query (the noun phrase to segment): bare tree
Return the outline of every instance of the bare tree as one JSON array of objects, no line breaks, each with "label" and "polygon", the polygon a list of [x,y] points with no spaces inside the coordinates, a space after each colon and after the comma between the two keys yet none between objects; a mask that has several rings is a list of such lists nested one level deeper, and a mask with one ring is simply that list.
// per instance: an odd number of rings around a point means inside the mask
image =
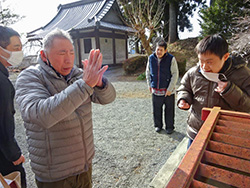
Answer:
[{"label": "bare tree", "polygon": [[24,16],[20,16],[11,12],[12,11],[8,8],[3,8],[2,3],[6,1],[4,0],[0,0],[0,24],[6,26],[13,24],[17,22],[23,18],[24,18]]},{"label": "bare tree", "polygon": [[160,29],[160,24],[159,24],[163,15],[166,2],[165,0],[119,0],[120,6],[121,4],[122,11],[125,17],[125,21],[128,25],[136,30],[136,34],[139,39],[140,39],[143,46],[146,51],[147,54],[151,54],[152,50],[150,44],[155,32]]}]

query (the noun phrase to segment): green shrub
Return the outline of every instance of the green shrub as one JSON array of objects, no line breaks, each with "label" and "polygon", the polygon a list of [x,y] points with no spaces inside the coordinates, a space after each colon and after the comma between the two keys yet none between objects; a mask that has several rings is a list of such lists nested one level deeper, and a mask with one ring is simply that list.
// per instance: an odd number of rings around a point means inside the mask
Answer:
[{"label": "green shrub", "polygon": [[145,80],[146,79],[146,75],[144,71],[143,73],[138,76],[137,79],[138,80]]},{"label": "green shrub", "polygon": [[145,71],[146,66],[148,57],[146,56],[136,56],[125,60],[124,62],[123,60],[123,68],[126,75],[129,75],[136,74],[136,73]]}]

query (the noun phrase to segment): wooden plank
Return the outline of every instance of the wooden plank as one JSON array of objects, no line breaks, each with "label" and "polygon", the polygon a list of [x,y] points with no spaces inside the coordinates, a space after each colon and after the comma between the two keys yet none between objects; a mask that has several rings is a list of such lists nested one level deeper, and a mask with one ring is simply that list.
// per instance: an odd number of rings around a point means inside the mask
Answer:
[{"label": "wooden plank", "polygon": [[233,114],[229,116],[230,115],[225,115],[221,114],[220,117],[221,120],[225,120],[233,122],[243,123],[250,124],[250,120],[248,115],[247,117],[245,114],[241,117],[242,116],[238,116]]},{"label": "wooden plank", "polygon": [[214,107],[213,109],[207,108],[203,108],[202,113],[202,119],[205,121],[201,128],[191,146],[187,152],[179,166],[169,182],[166,188],[188,188],[209,187],[213,188],[217,186],[219,187],[225,185],[245,188],[250,186],[250,114],[245,113],[222,110],[218,107]]},{"label": "wooden plank", "polygon": [[216,127],[215,130],[216,131],[220,132],[218,133],[214,132],[212,135],[211,140],[219,142],[223,142],[224,143],[233,145],[241,147],[249,148],[250,150],[250,139],[247,138],[250,138],[250,135],[247,136],[249,137],[245,137],[245,139],[243,135],[241,138],[239,133],[237,136],[227,134],[223,134],[219,133],[222,131],[218,131],[218,127]]},{"label": "wooden plank", "polygon": [[225,155],[220,154],[209,151],[205,151],[203,157],[202,161],[204,162],[208,162],[214,164],[222,166],[236,170],[244,172],[249,173],[250,176],[250,161],[232,157]]},{"label": "wooden plank", "polygon": [[218,125],[216,126],[214,131],[220,133],[228,134],[231,135],[238,136],[246,138],[250,138],[250,131],[242,129],[230,128],[222,126],[218,126]]},{"label": "wooden plank", "polygon": [[235,117],[242,118],[250,119],[250,114],[246,112],[233,111],[225,110],[220,110],[220,113],[223,115]]},{"label": "wooden plank", "polygon": [[208,150],[221,153],[230,155],[236,157],[242,158],[248,160],[250,160],[250,149],[238,147],[239,146],[234,146],[227,144],[222,143],[213,141],[209,141],[207,149]]},{"label": "wooden plank", "polygon": [[198,171],[197,171],[199,174],[200,175],[209,179],[210,179],[230,185],[237,187],[244,188],[249,188],[250,182],[250,177],[232,172],[222,169],[201,163],[199,166]]},{"label": "wooden plank", "polygon": [[[220,115],[220,119],[223,119],[235,122],[235,121],[237,122],[241,122],[245,123],[244,122],[248,124],[250,123],[250,114],[245,112],[230,111],[226,110],[220,110]],[[218,108],[220,109],[220,107],[216,107],[210,108],[204,107],[202,110],[202,120],[204,120],[205,121],[207,116],[209,115],[210,111],[214,110],[214,109]],[[239,120],[239,121],[237,120],[238,118]]]},{"label": "wooden plank", "polygon": [[224,126],[230,128],[235,128],[239,129],[250,130],[250,124],[237,122],[230,121],[219,119],[217,123],[217,125],[222,126]]},{"label": "wooden plank", "polygon": [[200,181],[194,179],[191,184],[190,187],[191,188],[218,188],[212,185],[210,185],[206,183],[204,183]]}]

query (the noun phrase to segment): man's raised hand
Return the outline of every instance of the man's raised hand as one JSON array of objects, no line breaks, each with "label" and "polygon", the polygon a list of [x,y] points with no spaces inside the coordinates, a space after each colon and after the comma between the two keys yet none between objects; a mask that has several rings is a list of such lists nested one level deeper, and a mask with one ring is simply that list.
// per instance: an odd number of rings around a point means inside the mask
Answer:
[{"label": "man's raised hand", "polygon": [[108,66],[105,66],[101,68],[102,64],[102,54],[101,54],[99,49],[95,50],[92,49],[90,52],[88,60],[86,59],[82,61],[84,68],[83,80],[84,80],[86,84],[87,84],[91,87],[93,87],[97,86],[101,87],[103,83],[102,82],[102,77],[104,73],[108,68]]}]

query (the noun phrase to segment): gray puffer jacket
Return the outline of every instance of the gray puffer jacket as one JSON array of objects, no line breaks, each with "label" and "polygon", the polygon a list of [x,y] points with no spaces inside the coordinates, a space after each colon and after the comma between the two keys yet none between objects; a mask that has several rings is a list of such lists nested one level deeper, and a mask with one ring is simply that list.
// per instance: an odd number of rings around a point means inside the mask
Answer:
[{"label": "gray puffer jacket", "polygon": [[181,84],[177,91],[177,105],[182,98],[191,105],[190,113],[188,119],[187,135],[193,140],[204,122],[201,119],[201,112],[203,107],[211,107],[218,106],[225,110],[231,110],[245,112],[250,112],[250,69],[246,67],[246,63],[239,58],[234,57],[227,60],[223,68],[223,72],[229,81],[227,86],[224,91],[220,94],[214,91],[217,86],[217,83],[207,80],[200,72],[200,67],[196,66],[190,69],[183,77],[181,81]]},{"label": "gray puffer jacket", "polygon": [[87,171],[91,163],[94,156],[93,130],[92,123],[92,106],[91,102],[102,104],[107,104],[114,101],[116,94],[115,90],[111,83],[106,79],[104,79],[106,84],[104,88],[90,88],[82,79],[83,70],[73,67],[70,78],[66,81],[64,77],[57,75],[53,69],[46,64],[39,58],[37,66],[33,66],[21,72],[16,82],[16,100],[19,106],[26,130],[29,154],[31,161],[31,166],[38,180],[44,182],[52,182],[64,179],[71,176]]}]

